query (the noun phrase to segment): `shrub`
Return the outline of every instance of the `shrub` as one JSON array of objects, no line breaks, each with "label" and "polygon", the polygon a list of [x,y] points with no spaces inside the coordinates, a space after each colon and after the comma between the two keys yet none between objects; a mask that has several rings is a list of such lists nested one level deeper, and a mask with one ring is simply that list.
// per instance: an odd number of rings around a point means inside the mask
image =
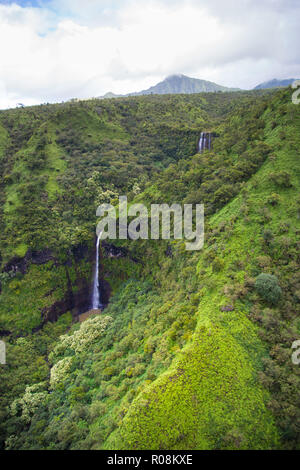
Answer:
[{"label": "shrub", "polygon": [[218,257],[216,257],[213,262],[212,265],[213,272],[218,272],[222,270],[223,270],[224,266],[224,260]]},{"label": "shrub", "polygon": [[280,196],[276,193],[271,193],[273,194],[269,195],[266,201],[269,204],[273,206],[277,205],[278,204],[280,200]]},{"label": "shrub", "polygon": [[281,187],[287,188],[292,186],[291,180],[291,176],[289,172],[285,171],[281,171],[279,172],[275,172],[270,174],[269,177],[271,181]]},{"label": "shrub", "polygon": [[277,304],[282,295],[282,291],[278,283],[278,280],[276,276],[264,273],[261,273],[256,279],[255,283],[255,287],[257,291],[262,298],[268,302],[272,304]]},{"label": "shrub", "polygon": [[270,267],[271,263],[272,263],[272,259],[268,256],[264,255],[265,256],[258,256],[256,260],[257,263],[260,268]]},{"label": "shrub", "polygon": [[273,241],[274,237],[272,232],[270,231],[272,230],[267,229],[265,231],[264,229],[263,236],[264,242],[268,245]]}]

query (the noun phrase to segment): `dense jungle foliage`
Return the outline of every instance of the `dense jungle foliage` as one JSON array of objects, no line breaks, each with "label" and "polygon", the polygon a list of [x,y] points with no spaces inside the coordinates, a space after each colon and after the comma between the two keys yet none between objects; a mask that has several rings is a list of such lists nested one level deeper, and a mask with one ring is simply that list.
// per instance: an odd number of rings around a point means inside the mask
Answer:
[{"label": "dense jungle foliage", "polygon": [[[5,340],[7,348],[7,365],[0,365],[0,447],[10,449],[300,449],[300,366],[292,363],[292,343],[300,337],[300,195],[300,108],[291,102],[291,89],[267,91],[133,97],[39,106],[0,112],[0,338]],[[103,312],[80,322],[66,300],[79,294],[82,283],[91,284],[95,242],[96,208],[102,201],[117,205],[119,195],[127,195],[130,203],[203,203],[205,208],[205,244],[201,251],[186,251],[183,241],[128,240],[114,241],[114,250],[120,250],[121,256],[111,256],[104,242],[101,251],[101,283],[109,288],[110,300]],[[199,155],[197,144],[201,130],[213,133],[212,148]],[[55,318],[47,315],[54,307],[57,314]]]}]

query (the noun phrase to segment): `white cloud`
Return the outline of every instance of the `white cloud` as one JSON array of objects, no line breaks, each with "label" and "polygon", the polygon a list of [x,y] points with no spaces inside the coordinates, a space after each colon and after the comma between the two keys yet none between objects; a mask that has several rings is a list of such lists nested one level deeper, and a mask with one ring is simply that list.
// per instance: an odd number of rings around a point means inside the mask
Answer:
[{"label": "white cloud", "polygon": [[261,81],[275,77],[300,76],[299,32],[300,6],[292,0],[250,0],[221,2],[221,0],[199,1],[194,0],[118,1],[86,0],[84,8],[79,0],[53,0],[42,8],[23,8],[17,5],[0,5],[0,108],[15,106],[17,102],[32,104],[65,100],[74,97],[87,97],[100,95],[108,91],[123,93],[144,89],[172,73],[182,73],[218,82],[228,86],[252,87]]}]

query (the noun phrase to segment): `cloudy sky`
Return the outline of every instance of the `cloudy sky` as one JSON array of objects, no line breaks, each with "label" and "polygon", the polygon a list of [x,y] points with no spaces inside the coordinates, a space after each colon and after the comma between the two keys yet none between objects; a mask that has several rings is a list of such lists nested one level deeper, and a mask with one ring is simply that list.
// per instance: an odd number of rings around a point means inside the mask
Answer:
[{"label": "cloudy sky", "polygon": [[13,107],[18,103],[33,104],[64,101],[74,97],[84,98],[101,95],[109,91],[123,93],[145,89],[171,74],[178,73],[213,81],[226,86],[250,88],[263,81],[273,78],[300,78],[300,0],[294,0],[30,0],[0,0],[0,108]]}]

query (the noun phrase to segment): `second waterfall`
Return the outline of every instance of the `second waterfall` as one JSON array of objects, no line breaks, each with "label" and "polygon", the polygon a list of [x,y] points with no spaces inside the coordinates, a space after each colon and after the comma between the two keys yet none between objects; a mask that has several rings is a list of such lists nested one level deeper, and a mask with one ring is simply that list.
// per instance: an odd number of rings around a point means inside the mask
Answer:
[{"label": "second waterfall", "polygon": [[211,137],[212,137],[210,132],[201,132],[201,133],[198,144],[198,149],[199,153],[203,153],[203,151],[207,149],[210,150],[211,150]]}]

